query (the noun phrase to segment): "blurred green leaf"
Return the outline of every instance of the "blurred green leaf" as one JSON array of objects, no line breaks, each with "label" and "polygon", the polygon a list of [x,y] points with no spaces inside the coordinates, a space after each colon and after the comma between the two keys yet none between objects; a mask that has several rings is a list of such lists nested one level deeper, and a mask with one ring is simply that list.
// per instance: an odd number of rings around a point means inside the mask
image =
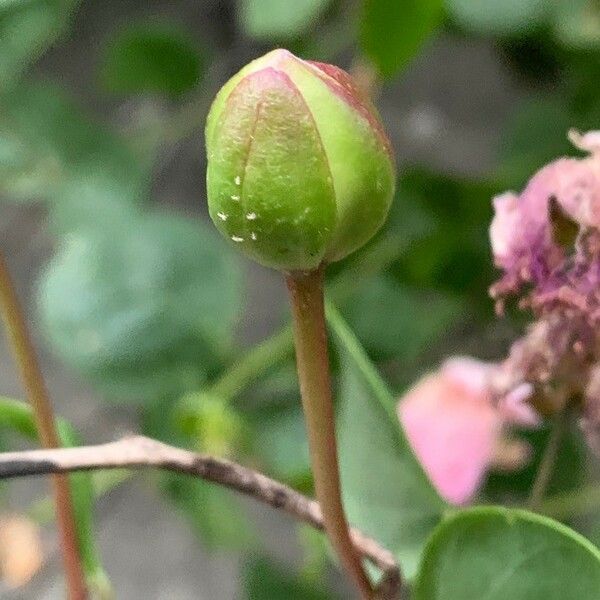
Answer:
[{"label": "blurred green leaf", "polygon": [[0,10],[3,10],[7,8],[11,8],[27,2],[27,0],[0,0]]},{"label": "blurred green leaf", "polygon": [[56,41],[69,24],[72,14],[79,4],[79,0],[4,0],[0,5],[0,90],[5,90],[14,85],[23,72],[52,44]]},{"label": "blurred green leaf", "polygon": [[443,15],[443,0],[406,0],[401,2],[396,0],[364,0],[360,38],[363,51],[375,64],[383,76],[390,78],[397,74],[418,52],[440,23]]},{"label": "blurred green leaf", "polygon": [[318,18],[330,4],[332,0],[295,0],[292,5],[286,0],[239,0],[239,16],[240,24],[248,36],[258,39],[269,41],[275,40],[280,41],[292,39],[297,37],[316,24]]},{"label": "blurred green leaf", "polygon": [[566,155],[576,156],[578,152],[567,139],[567,132],[571,127],[584,131],[597,127],[598,112],[593,108],[577,112],[571,109],[564,97],[552,96],[550,97],[535,98],[524,103],[517,109],[507,125],[499,144],[499,165],[496,177],[505,185],[518,189],[522,188],[535,172],[551,161]]},{"label": "blurred green leaf", "polygon": [[552,4],[546,0],[446,0],[446,6],[449,13],[456,21],[460,25],[468,30],[479,34],[501,36],[515,36],[524,34],[548,21]]},{"label": "blurred green leaf", "polygon": [[558,0],[555,4],[554,26],[558,39],[564,44],[571,48],[584,49],[597,49],[600,45],[600,6],[597,0]]},{"label": "blurred green leaf", "polygon": [[235,497],[234,492],[198,479],[177,475],[168,474],[162,478],[162,488],[168,495],[171,501],[185,514],[199,537],[206,546],[211,549],[246,550],[256,543],[254,532],[248,519],[241,510],[239,499]]},{"label": "blurred green leaf", "polygon": [[284,569],[265,558],[251,561],[245,568],[245,600],[331,600],[336,597],[327,591],[291,574],[289,569]]},{"label": "blurred green leaf", "polygon": [[186,30],[174,23],[168,23],[162,22],[144,22],[132,24],[121,30],[108,42],[101,70],[101,79],[105,88],[111,92],[128,94],[147,93],[164,93],[170,96],[177,97],[195,87],[201,78],[201,59],[192,37]]},{"label": "blurred green leaf", "polygon": [[85,168],[70,175],[51,198],[49,204],[48,225],[51,232],[56,236],[73,234],[85,235],[87,231],[91,235],[98,231],[108,231],[125,218],[136,219],[142,204],[142,190],[147,183],[140,178],[141,170],[136,170],[139,165],[133,165],[129,176],[124,173],[122,178],[106,164],[98,163],[95,168]]},{"label": "blurred green leaf", "polygon": [[297,531],[298,539],[302,548],[303,559],[300,574],[303,580],[317,584],[325,578],[330,561],[331,552],[327,538],[321,531],[307,525],[297,525]]},{"label": "blurred green leaf", "polygon": [[406,172],[399,181],[397,197],[400,202],[397,209],[399,219],[403,211],[407,213],[416,210],[430,216],[430,223],[391,267],[391,271],[399,281],[412,287],[450,292],[451,297],[468,297],[473,312],[478,308],[489,313],[491,305],[484,291],[494,276],[489,247],[488,229],[492,214],[491,198],[498,192],[497,185],[487,182],[436,174],[424,169],[414,169]]},{"label": "blurred green leaf", "polygon": [[555,97],[529,100],[519,107],[507,124],[499,145],[499,158],[498,177],[506,185],[518,189],[522,188],[533,174],[548,162],[568,153],[572,147],[567,139],[567,130],[575,125],[564,99]]},{"label": "blurred green leaf", "polygon": [[184,218],[157,214],[133,217],[126,212],[120,221],[104,232],[74,234],[68,237],[44,273],[39,288],[39,307],[43,326],[56,353],[70,366],[79,371],[108,395],[146,402],[199,387],[219,356],[230,347],[233,326],[240,311],[241,283],[237,259],[208,226]]},{"label": "blurred green leaf", "polygon": [[[92,479],[90,474],[84,472],[68,474],[77,530],[77,537],[86,578],[93,589],[99,592],[110,593],[111,586],[102,564],[95,538],[94,529],[94,499]],[[7,398],[0,397],[0,427],[7,428],[18,433],[27,438],[34,440],[38,439],[37,429],[33,413],[30,407],[27,403]],[[63,419],[57,419],[57,426],[58,436],[63,447],[73,447],[81,445],[81,439],[70,423]],[[111,597],[106,595],[98,597]]]},{"label": "blurred green leaf", "polygon": [[589,541],[556,521],[527,512],[496,507],[479,507],[460,512],[442,523],[432,536],[427,546],[414,592],[414,600],[504,600],[597,600],[600,587],[600,552]]},{"label": "blurred green leaf", "polygon": [[425,350],[433,344],[464,312],[462,303],[456,298],[438,291],[409,287],[398,283],[388,276],[380,275],[365,282],[353,296],[343,305],[344,313],[352,328],[367,350],[379,357],[397,357],[404,361],[412,362]]},{"label": "blurred green leaf", "polygon": [[423,196],[429,193],[427,183],[429,179],[428,174],[418,170],[406,170],[398,179],[394,198],[383,231],[404,238],[408,238],[412,242],[425,238],[437,230],[440,225],[439,219],[425,202]]},{"label": "blurred green leaf", "polygon": [[[268,355],[267,360],[272,356],[279,358],[279,365],[274,362],[269,365],[270,370],[265,369],[261,378],[253,382],[252,387],[253,396],[265,401],[265,405],[261,404],[258,409],[256,419],[260,420],[262,416],[261,409],[264,408],[270,414],[270,410],[277,411],[281,403],[287,406],[297,406],[300,396],[297,372],[293,351],[293,339],[285,340],[290,349],[284,358],[283,353],[278,356],[274,353]],[[293,337],[290,328],[280,330],[286,333]],[[277,405],[272,408],[269,403]],[[279,334],[283,340],[285,335]]]},{"label": "blurred green leaf", "polygon": [[269,406],[254,412],[251,417],[254,425],[255,437],[253,445],[253,450],[266,466],[269,473],[295,487],[307,491],[307,485],[312,483],[307,439],[301,403],[299,396],[294,405],[277,407]]},{"label": "blurred green leaf", "polygon": [[0,118],[0,192],[3,197],[23,202],[42,199],[51,201],[51,221],[57,231],[66,232],[84,225],[102,228],[113,219],[115,211],[125,205],[138,205],[147,184],[145,180],[146,172],[122,139],[86,116],[60,89],[53,85],[33,84],[21,86],[2,97],[3,109]]},{"label": "blurred green leaf", "polygon": [[440,522],[446,506],[430,483],[413,454],[400,426],[395,410],[395,400],[340,315],[329,304],[327,314],[328,322],[333,331],[340,360],[341,379],[339,393],[339,430],[340,464],[345,505],[349,521],[396,554],[406,577],[410,578],[415,574],[425,542],[431,531]]}]

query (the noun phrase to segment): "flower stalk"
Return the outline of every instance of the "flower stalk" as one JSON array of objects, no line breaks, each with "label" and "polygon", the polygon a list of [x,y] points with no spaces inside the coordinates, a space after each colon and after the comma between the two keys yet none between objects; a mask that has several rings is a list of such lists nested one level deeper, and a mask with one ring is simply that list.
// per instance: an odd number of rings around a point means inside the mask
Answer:
[{"label": "flower stalk", "polygon": [[[59,448],[61,444],[58,437],[52,408],[41,370],[39,366],[23,313],[4,258],[0,252],[0,310],[17,364],[19,368],[27,395],[34,412],[39,438],[44,449]],[[54,475],[52,479],[55,501],[56,516],[61,539],[61,547],[69,600],[84,600],[88,597],[77,539],[76,526],[67,475]]]},{"label": "flower stalk", "polygon": [[324,270],[322,266],[316,270],[308,272],[295,272],[285,275],[292,307],[298,373],[312,465],[316,496],[322,511],[325,530],[342,564],[365,600],[373,599],[373,590],[351,540],[342,502],[335,430],[335,423],[328,356],[324,309]]}]

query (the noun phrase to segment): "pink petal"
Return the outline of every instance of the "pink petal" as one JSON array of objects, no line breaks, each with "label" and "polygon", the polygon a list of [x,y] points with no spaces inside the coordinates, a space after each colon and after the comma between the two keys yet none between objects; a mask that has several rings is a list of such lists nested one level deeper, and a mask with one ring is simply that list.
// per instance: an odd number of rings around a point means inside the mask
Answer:
[{"label": "pink petal", "polygon": [[493,202],[495,213],[490,226],[490,237],[493,255],[496,266],[501,267],[508,267],[513,254],[518,248],[522,237],[521,228],[522,216],[519,207],[519,200],[518,196],[511,192],[507,192],[494,198]]},{"label": "pink petal", "polygon": [[583,134],[572,128],[568,133],[568,138],[574,146],[583,151],[590,153],[595,153],[600,152],[600,131],[590,131]]},{"label": "pink petal", "polygon": [[505,396],[499,403],[498,408],[502,418],[506,423],[531,428],[536,428],[540,426],[542,421],[540,416],[531,405],[526,403],[533,393],[533,386],[529,383],[522,383]]},{"label": "pink petal", "polygon": [[488,364],[466,359],[459,359],[445,364],[440,371],[424,378],[408,391],[398,406],[398,414],[412,448],[428,476],[440,494],[450,503],[461,504],[469,502],[476,493],[494,456],[497,438],[501,429],[501,421],[491,402],[484,383],[490,368]]},{"label": "pink petal", "polygon": [[[600,163],[598,155],[583,159],[561,158],[549,164],[535,175],[523,193],[521,201],[530,206],[530,211],[540,211],[542,206],[546,206],[549,199],[554,197],[566,213],[581,225],[595,227],[600,226]],[[542,215],[546,219],[547,209]]]}]

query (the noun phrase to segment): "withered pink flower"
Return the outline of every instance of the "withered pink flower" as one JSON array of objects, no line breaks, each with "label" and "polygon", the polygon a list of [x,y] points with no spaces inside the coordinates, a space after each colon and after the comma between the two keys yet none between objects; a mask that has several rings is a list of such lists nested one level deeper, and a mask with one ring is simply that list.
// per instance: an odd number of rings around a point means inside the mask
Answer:
[{"label": "withered pink flower", "polygon": [[448,359],[437,372],[427,375],[414,385],[400,400],[398,406],[398,415],[412,449],[431,481],[442,497],[452,504],[465,504],[473,498],[482,484],[488,470],[499,460],[507,468],[506,461],[497,455],[500,450],[504,455],[519,456],[524,459],[523,444],[506,436],[509,425],[529,427],[536,426],[540,419],[525,402],[530,389],[518,388],[501,403],[494,402],[491,384],[496,365],[464,357]]},{"label": "withered pink flower", "polygon": [[514,254],[519,252],[522,241],[522,234],[521,229],[523,225],[523,216],[520,209],[518,196],[511,192],[507,192],[494,198],[493,201],[495,215],[490,226],[490,237],[495,265],[501,268],[510,269]]},{"label": "withered pink flower", "polygon": [[544,415],[562,411],[568,404],[583,399],[583,427],[591,447],[600,449],[600,297],[600,130],[582,135],[572,131],[569,136],[573,144],[590,155],[580,159],[562,157],[537,172],[520,195],[508,193],[494,199],[495,215],[489,231],[495,264],[502,270],[502,278],[490,289],[500,311],[506,298],[517,297],[520,307],[531,309],[536,320],[527,330],[523,337],[515,342],[508,357],[495,375],[494,388],[496,396],[501,398],[523,384],[531,387],[531,401]]},{"label": "withered pink flower", "polygon": [[[520,195],[509,192],[494,198],[495,215],[489,229],[494,262],[503,272],[502,277],[491,289],[492,296],[501,302],[507,296],[522,295],[523,305],[544,308],[557,302],[587,309],[586,296],[593,291],[599,282],[600,266],[599,254],[600,246],[600,151],[600,132],[592,132],[582,135],[571,131],[570,138],[577,147],[591,154],[583,159],[561,158],[549,164],[536,173]],[[594,297],[590,310],[600,306]]]}]

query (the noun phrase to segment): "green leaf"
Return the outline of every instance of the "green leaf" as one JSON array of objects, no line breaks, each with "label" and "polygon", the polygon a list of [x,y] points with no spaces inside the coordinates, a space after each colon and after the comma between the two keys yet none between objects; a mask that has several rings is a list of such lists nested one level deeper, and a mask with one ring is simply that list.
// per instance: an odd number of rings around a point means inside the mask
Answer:
[{"label": "green leaf", "polygon": [[330,562],[331,550],[326,536],[320,531],[308,525],[299,525],[297,528],[297,536],[302,549],[303,558],[300,573],[301,577],[307,582],[319,583],[327,577],[327,572]]},{"label": "green leaf", "polygon": [[393,0],[365,0],[361,22],[361,30],[360,39],[363,51],[375,64],[383,76],[390,78],[397,74],[418,52],[440,23],[443,13],[443,0],[406,0],[401,2]]},{"label": "green leaf", "polygon": [[19,5],[23,4],[28,1],[26,0],[0,0],[0,10],[4,10],[8,8],[13,8]]},{"label": "green leaf", "polygon": [[179,475],[167,474],[162,477],[162,487],[176,507],[184,513],[204,545],[211,549],[247,550],[256,544],[255,533],[249,520],[245,515],[240,505],[239,498],[235,497],[234,492],[198,479]]},{"label": "green leaf", "polygon": [[254,451],[275,478],[283,480],[294,487],[306,491],[312,482],[307,437],[300,400],[297,396],[294,405],[281,407],[265,407],[254,412],[251,417],[255,432]]},{"label": "green leaf", "polygon": [[39,292],[39,308],[43,326],[56,353],[70,366],[79,371],[109,396],[146,401],[200,387],[209,371],[230,347],[233,327],[240,310],[241,284],[237,258],[206,225],[183,218],[158,214],[138,216],[125,213],[120,220],[104,232],[82,233],[68,237],[41,277]]},{"label": "green leaf", "polygon": [[547,20],[552,2],[545,0],[446,0],[446,6],[449,13],[462,27],[473,32],[487,35],[504,36],[514,36],[521,35],[541,25]]},{"label": "green leaf", "polygon": [[435,290],[426,290],[397,283],[390,276],[380,275],[366,281],[343,306],[346,317],[357,336],[369,352],[381,357],[396,357],[406,362],[413,362],[439,338],[463,314],[463,306],[458,299]]},{"label": "green leaf", "polygon": [[[94,500],[92,478],[89,473],[72,473],[68,477],[70,486],[77,530],[77,536],[86,578],[92,589],[106,594],[98,597],[110,597],[110,583],[102,565],[94,534]],[[32,410],[27,403],[7,398],[0,397],[0,427],[7,428],[17,432],[26,438],[34,440],[38,439],[37,430]],[[73,447],[81,445],[80,437],[71,425],[65,419],[57,419],[57,426],[58,434],[63,447]]]},{"label": "green leaf", "polygon": [[2,97],[3,109],[0,118],[0,193],[7,198],[24,202],[43,199],[51,201],[51,219],[55,228],[62,233],[85,225],[103,228],[114,216],[113,207],[138,204],[145,190],[145,171],[122,139],[86,116],[60,89],[52,85],[33,84],[20,86]]},{"label": "green leaf", "polygon": [[176,97],[188,91],[197,85],[201,76],[201,59],[192,37],[187,31],[176,24],[162,22],[144,22],[132,24],[117,32],[114,38],[108,42],[101,71],[101,79],[105,88],[114,93],[134,94],[141,93],[162,93]]},{"label": "green leaf", "polygon": [[289,569],[284,569],[265,558],[251,561],[245,568],[245,600],[332,600],[335,596],[325,590],[319,588],[312,584],[289,574]]},{"label": "green leaf", "polygon": [[239,9],[239,17],[240,23],[246,34],[254,38],[262,40],[289,40],[297,37],[315,25],[319,16],[323,13],[332,0],[295,0],[292,8],[288,0],[240,0]]},{"label": "green leaf", "polygon": [[499,145],[499,158],[498,177],[506,185],[520,189],[536,171],[550,161],[572,152],[572,147],[567,139],[567,131],[572,127],[579,126],[562,98],[547,97],[533,99],[519,106],[507,124]]},{"label": "green leaf", "polygon": [[430,215],[432,222],[425,232],[412,240],[410,245],[392,266],[391,271],[402,282],[416,288],[444,290],[452,298],[468,296],[471,311],[480,307],[488,316],[490,304],[483,291],[495,277],[489,255],[489,243],[488,228],[492,213],[491,199],[499,187],[489,182],[446,176],[415,168],[405,173],[399,182],[398,198],[401,203],[397,208],[398,212],[412,212],[414,208]]},{"label": "green leaf", "polygon": [[425,542],[431,531],[440,522],[446,506],[430,483],[413,454],[403,433],[395,412],[395,400],[338,312],[330,304],[327,309],[328,322],[333,331],[341,368],[339,432],[340,464],[345,505],[350,522],[396,554],[406,577],[410,578],[415,574]]},{"label": "green leaf", "polygon": [[[533,98],[521,104],[516,110],[508,122],[499,143],[499,163],[497,176],[505,186],[519,189],[523,187],[536,171],[548,163],[562,156],[574,156],[578,152],[569,141],[567,137],[568,130],[573,128],[585,131],[596,128],[599,116],[597,103],[590,109],[575,112],[560,95]],[[594,78],[589,79],[589,72],[587,68],[579,85],[590,86],[591,94]],[[587,94],[588,90],[581,89],[582,93]]]},{"label": "green leaf", "polygon": [[429,187],[430,179],[427,174],[419,170],[407,170],[398,177],[396,192],[383,231],[412,242],[421,240],[440,228],[440,220],[424,200],[424,196],[430,193]]},{"label": "green leaf", "polygon": [[575,532],[553,520],[523,511],[496,507],[480,507],[461,512],[441,524],[432,536],[427,546],[414,592],[415,600],[597,600],[600,588],[600,552],[587,540]]},{"label": "green leaf", "polygon": [[556,4],[554,26],[558,39],[569,48],[584,49],[598,49],[600,45],[600,7],[595,0],[559,0]]},{"label": "green leaf", "polygon": [[6,90],[15,83],[21,75],[64,31],[69,24],[71,15],[79,4],[79,0],[4,0],[0,5],[0,90]]}]

